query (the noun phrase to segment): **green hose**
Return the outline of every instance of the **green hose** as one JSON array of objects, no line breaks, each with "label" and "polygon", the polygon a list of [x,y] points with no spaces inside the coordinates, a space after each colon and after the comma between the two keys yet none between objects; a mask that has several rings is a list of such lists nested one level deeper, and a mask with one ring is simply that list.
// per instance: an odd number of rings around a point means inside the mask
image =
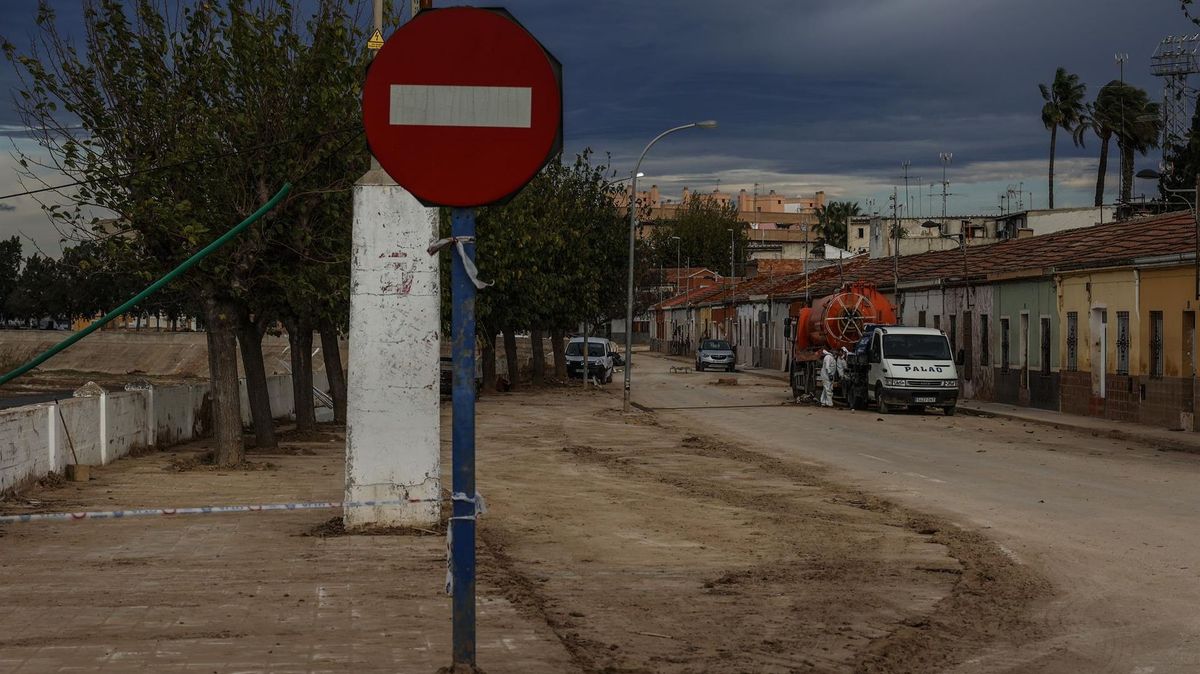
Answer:
[{"label": "green hose", "polygon": [[98,320],[42,353],[27,363],[0,377],[1,386],[28,372],[100,328],[115,318],[124,314],[140,302],[186,271],[200,261],[223,246],[275,207],[288,194],[292,187],[291,183],[285,183],[273,197],[247,218],[201,250],[196,253],[142,291]]}]

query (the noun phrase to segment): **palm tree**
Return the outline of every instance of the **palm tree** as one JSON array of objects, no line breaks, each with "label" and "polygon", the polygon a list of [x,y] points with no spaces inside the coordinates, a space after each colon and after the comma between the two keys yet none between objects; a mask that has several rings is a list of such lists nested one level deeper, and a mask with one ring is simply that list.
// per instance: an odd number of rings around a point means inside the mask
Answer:
[{"label": "palm tree", "polygon": [[1117,140],[1121,162],[1122,182],[1120,196],[1120,203],[1128,204],[1131,198],[1136,154],[1145,155],[1152,149],[1158,147],[1162,126],[1161,112],[1159,103],[1150,100],[1145,90],[1123,83],[1118,90],[1117,103],[1119,116],[1116,121],[1114,133]]},{"label": "palm tree", "polygon": [[1099,207],[1103,205],[1110,144],[1120,118],[1119,88],[1123,84],[1115,80],[1101,88],[1094,103],[1088,104],[1073,133],[1074,144],[1083,147],[1086,132],[1094,133],[1101,140],[1094,206]]},{"label": "palm tree", "polygon": [[848,229],[851,218],[862,214],[858,202],[830,202],[827,206],[819,207],[817,211],[818,222],[815,228],[816,232],[827,244],[844,249],[848,243]]},{"label": "palm tree", "polygon": [[1073,132],[1084,112],[1084,98],[1087,86],[1081,83],[1078,76],[1067,72],[1065,68],[1059,67],[1056,71],[1054,79],[1050,85],[1039,84],[1039,90],[1044,101],[1041,116],[1044,125],[1051,133],[1049,169],[1049,208],[1054,209],[1054,166],[1056,149],[1057,131],[1059,127],[1068,132]]}]

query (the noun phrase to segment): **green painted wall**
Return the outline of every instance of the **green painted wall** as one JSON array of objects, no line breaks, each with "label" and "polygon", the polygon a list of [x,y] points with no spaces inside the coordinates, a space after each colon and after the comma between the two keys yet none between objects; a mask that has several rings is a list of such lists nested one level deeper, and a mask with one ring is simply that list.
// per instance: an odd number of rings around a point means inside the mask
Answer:
[{"label": "green painted wall", "polygon": [[993,321],[991,350],[993,365],[1000,368],[1002,355],[1002,318],[1009,318],[1010,346],[1009,367],[1015,371],[1022,367],[1021,332],[1021,316],[1026,311],[1028,316],[1028,363],[1031,371],[1041,370],[1042,351],[1041,318],[1049,318],[1050,344],[1050,366],[1052,371],[1059,371],[1060,322],[1056,290],[1052,279],[1023,281],[999,282],[993,284]]}]

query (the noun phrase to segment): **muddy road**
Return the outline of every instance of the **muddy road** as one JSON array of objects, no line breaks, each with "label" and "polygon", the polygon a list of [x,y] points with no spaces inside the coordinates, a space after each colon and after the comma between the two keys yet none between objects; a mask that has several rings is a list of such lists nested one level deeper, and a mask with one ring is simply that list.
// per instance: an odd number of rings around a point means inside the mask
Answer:
[{"label": "muddy road", "polygon": [[794,456],[772,456],[752,444],[720,440],[695,424],[680,424],[656,414],[620,415],[619,398],[609,393],[584,394],[579,389],[486,399],[480,406],[480,485],[487,485],[491,511],[481,529],[484,582],[501,588],[508,600],[551,627],[581,672],[927,672],[951,668],[998,644],[1017,649],[1039,636],[1041,627],[1027,620],[1033,606],[1049,595],[1046,581],[979,534],[830,481],[824,469]]},{"label": "muddy road", "polygon": [[998,642],[960,664],[955,671],[1183,673],[1200,671],[1200,531],[1200,457],[1128,441],[1103,438],[1014,421],[963,416],[947,418],[938,414],[881,416],[874,411],[856,412],[787,405],[787,390],[777,379],[742,374],[736,387],[716,386],[713,374],[670,374],[674,362],[646,355],[639,360],[634,399],[666,422],[702,431],[788,462],[831,466],[829,478],[902,505],[929,512],[996,541],[1014,561],[1050,579],[1054,594],[1048,601],[1035,604],[1032,618],[1043,634],[1017,649]]}]

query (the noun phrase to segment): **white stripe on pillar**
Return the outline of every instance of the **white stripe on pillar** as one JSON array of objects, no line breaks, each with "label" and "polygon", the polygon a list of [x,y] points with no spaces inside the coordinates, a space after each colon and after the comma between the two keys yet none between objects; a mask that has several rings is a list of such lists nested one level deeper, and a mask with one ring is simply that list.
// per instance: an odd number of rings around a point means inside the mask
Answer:
[{"label": "white stripe on pillar", "polygon": [[392,84],[390,88],[390,107],[389,120],[391,125],[528,128],[531,124],[531,88],[523,87],[454,86]]}]

